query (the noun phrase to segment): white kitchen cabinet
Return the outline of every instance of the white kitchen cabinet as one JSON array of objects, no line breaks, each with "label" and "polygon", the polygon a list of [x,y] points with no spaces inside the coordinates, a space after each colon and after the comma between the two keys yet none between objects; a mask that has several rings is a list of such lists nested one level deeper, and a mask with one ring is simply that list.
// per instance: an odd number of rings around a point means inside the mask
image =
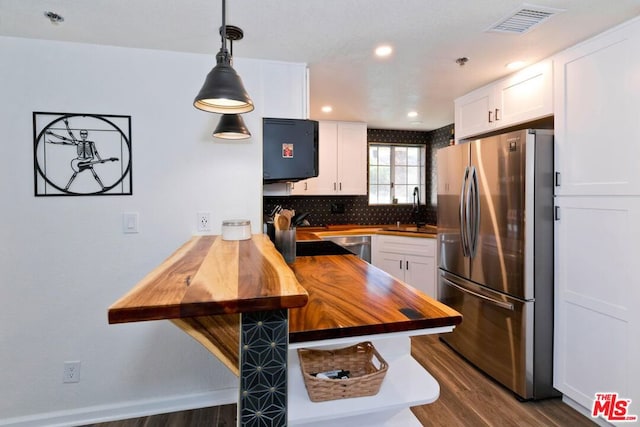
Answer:
[{"label": "white kitchen cabinet", "polygon": [[555,55],[555,168],[558,173],[555,199],[556,213],[554,248],[555,309],[554,318],[554,387],[563,393],[563,400],[589,416],[597,393],[618,393],[620,399],[631,399],[630,413],[640,415],[640,343],[640,312],[637,308],[640,303],[640,283],[636,267],[640,258],[640,179],[637,172],[640,155],[640,119],[636,105],[640,95],[640,53],[637,48],[640,41],[640,20],[636,19]]},{"label": "white kitchen cabinet", "polygon": [[291,195],[367,195],[367,134],[366,123],[355,122],[319,121],[319,176],[292,184]]},{"label": "white kitchen cabinet", "polygon": [[544,60],[498,81],[475,90],[455,100],[455,136],[459,139],[481,134],[553,115],[553,84],[552,73],[553,69],[551,60]]},{"label": "white kitchen cabinet", "polygon": [[263,196],[287,196],[291,195],[291,183],[273,183],[271,184],[263,184]]},{"label": "white kitchen cabinet", "polygon": [[555,82],[556,93],[555,98],[556,107],[555,121],[556,170],[559,174],[559,185],[556,190],[556,195],[640,195],[640,176],[638,172],[640,155],[640,116],[637,111],[640,94],[640,23],[636,20],[633,25],[626,25],[561,53],[553,59],[556,65]]},{"label": "white kitchen cabinet", "polygon": [[[254,94],[254,103],[262,107],[261,116],[266,117],[304,119],[308,118],[308,73],[307,66],[303,64],[274,61],[264,61],[261,65],[260,79],[270,83],[262,85],[262,91]],[[286,183],[263,184],[263,196],[289,196],[291,192],[291,183]],[[253,135],[262,137],[262,128],[258,129],[250,129]]]},{"label": "white kitchen cabinet", "polygon": [[254,104],[262,106],[262,116],[266,117],[304,119],[308,117],[307,107],[308,93],[307,68],[306,64],[294,64],[285,62],[273,61],[266,61],[261,64],[262,70],[261,79],[269,84],[262,84],[261,99],[254,99]]},{"label": "white kitchen cabinet", "polygon": [[399,279],[421,291],[432,298],[436,298],[436,240],[422,237],[408,237],[388,235],[375,235],[372,251],[372,264]]},{"label": "white kitchen cabinet", "polygon": [[456,139],[459,139],[478,134],[484,133],[496,126],[495,123],[489,116],[489,114],[495,114],[494,109],[494,95],[495,89],[493,85],[489,85],[477,89],[455,100],[455,133]]},{"label": "white kitchen cabinet", "polygon": [[[634,402],[640,402],[640,349],[640,313],[637,308],[640,301],[640,282],[636,268],[640,254],[637,240],[640,235],[640,198],[596,197],[558,197],[556,202],[558,218],[555,225],[555,279],[556,293],[554,347],[554,387],[586,409],[591,409],[595,395],[599,392],[618,392],[621,398],[631,398]],[[634,414],[640,414],[640,406],[633,405]]]}]

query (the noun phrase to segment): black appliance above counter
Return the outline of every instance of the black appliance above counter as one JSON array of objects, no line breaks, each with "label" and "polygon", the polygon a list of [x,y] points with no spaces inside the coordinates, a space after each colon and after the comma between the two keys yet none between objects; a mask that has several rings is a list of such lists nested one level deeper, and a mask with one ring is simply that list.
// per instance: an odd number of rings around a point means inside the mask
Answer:
[{"label": "black appliance above counter", "polygon": [[319,126],[317,121],[297,119],[275,118],[263,118],[263,184],[282,182],[294,182],[318,176],[319,170],[319,156],[318,152],[319,134]]}]

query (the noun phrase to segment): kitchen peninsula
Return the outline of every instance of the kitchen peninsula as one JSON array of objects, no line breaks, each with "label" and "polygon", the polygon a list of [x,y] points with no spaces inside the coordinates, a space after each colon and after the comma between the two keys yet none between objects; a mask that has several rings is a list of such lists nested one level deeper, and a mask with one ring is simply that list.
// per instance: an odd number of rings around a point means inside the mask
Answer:
[{"label": "kitchen peninsula", "polygon": [[[407,407],[432,402],[439,397],[439,385],[410,355],[410,336],[451,331],[462,320],[460,314],[352,255],[324,255],[300,257],[288,267],[266,235],[253,235],[251,239],[243,241],[224,241],[218,236],[195,236],[109,308],[109,323],[118,323],[166,319],[171,321],[202,344],[240,377],[239,408],[239,425],[246,425],[257,417],[269,417],[276,426],[288,419],[289,424],[317,423],[336,417],[347,423],[357,420],[369,425],[410,421],[412,416]],[[344,346],[371,339],[389,364],[389,370],[377,396],[313,403],[307,396],[299,368],[296,349],[306,347]],[[274,378],[276,383],[266,388],[264,382]]]}]

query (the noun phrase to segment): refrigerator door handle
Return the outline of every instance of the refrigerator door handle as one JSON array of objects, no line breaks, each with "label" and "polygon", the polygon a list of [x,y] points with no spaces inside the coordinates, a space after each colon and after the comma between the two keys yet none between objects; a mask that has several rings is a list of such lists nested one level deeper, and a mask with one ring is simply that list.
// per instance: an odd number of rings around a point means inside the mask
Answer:
[{"label": "refrigerator door handle", "polygon": [[449,285],[466,294],[473,296],[491,304],[507,310],[514,311],[514,305],[511,303],[500,301],[470,290],[461,286],[446,278],[441,276],[441,279]]},{"label": "refrigerator door handle", "polygon": [[459,210],[460,222],[460,233],[463,256],[468,257],[469,256],[468,235],[466,232],[467,227],[466,222],[467,215],[466,210],[467,212],[466,197],[465,198],[466,193],[467,183],[469,175],[469,168],[468,165],[465,169],[464,175],[460,192]]},{"label": "refrigerator door handle", "polygon": [[469,252],[471,258],[475,257],[477,250],[480,220],[480,201],[477,171],[474,165],[471,168],[470,191],[471,195],[470,199],[471,207],[471,223]]},{"label": "refrigerator door handle", "polygon": [[467,167],[465,198],[465,221],[464,228],[466,236],[467,256],[473,258],[475,255],[473,244],[473,217],[472,215],[474,208],[472,196],[473,194],[473,172],[475,171],[475,167]]}]

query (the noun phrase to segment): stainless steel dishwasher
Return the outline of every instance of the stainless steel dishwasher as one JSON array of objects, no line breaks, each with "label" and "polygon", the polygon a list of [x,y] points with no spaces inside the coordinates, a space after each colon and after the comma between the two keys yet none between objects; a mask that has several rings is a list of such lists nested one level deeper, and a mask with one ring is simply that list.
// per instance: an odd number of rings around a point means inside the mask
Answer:
[{"label": "stainless steel dishwasher", "polygon": [[329,240],[345,248],[367,262],[371,262],[371,235],[349,235],[347,236],[328,236],[321,238],[324,240]]}]

